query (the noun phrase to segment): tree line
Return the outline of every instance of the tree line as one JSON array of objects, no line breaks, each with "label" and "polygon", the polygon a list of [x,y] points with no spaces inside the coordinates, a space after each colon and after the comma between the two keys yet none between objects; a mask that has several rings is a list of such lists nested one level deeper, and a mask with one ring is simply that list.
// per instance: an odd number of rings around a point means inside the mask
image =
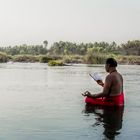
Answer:
[{"label": "tree line", "polygon": [[33,55],[46,54],[47,53],[47,49],[44,47],[42,46],[44,45],[30,45],[22,44],[24,45],[16,46],[10,47],[12,46],[4,47],[0,47],[0,52],[3,52],[9,55],[25,55],[23,54]]},{"label": "tree line", "polygon": [[140,55],[140,40],[129,41],[120,45],[116,45],[118,44],[114,42],[110,43],[104,42],[84,43],[78,43],[80,44],[70,42],[66,42],[62,41],[56,42],[53,43],[50,48],[46,48],[48,47],[48,42],[46,39],[43,43],[43,45],[27,45],[25,44],[17,46],[18,45],[11,47],[12,46],[4,47],[0,47],[0,52],[3,52],[7,54],[8,55],[22,55],[26,54],[31,55],[47,55],[45,54],[54,55],[85,55],[89,53],[97,54],[111,54],[132,55]]}]

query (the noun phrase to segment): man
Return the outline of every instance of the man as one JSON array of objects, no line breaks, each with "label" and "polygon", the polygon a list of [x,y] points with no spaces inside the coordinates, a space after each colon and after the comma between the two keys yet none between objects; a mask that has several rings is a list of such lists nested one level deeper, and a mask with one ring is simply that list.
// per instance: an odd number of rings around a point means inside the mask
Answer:
[{"label": "man", "polygon": [[[110,106],[114,105],[118,106],[122,106],[124,105],[124,101],[123,86],[123,79],[121,74],[117,72],[116,68],[117,66],[117,62],[116,60],[112,58],[108,58],[106,61],[105,68],[108,73],[109,73],[106,78],[104,83],[100,80],[96,82],[103,87],[103,91],[100,93],[96,94],[92,94],[88,91],[87,91],[83,94],[82,95],[87,97],[86,99],[86,103],[89,103],[97,105],[105,105]],[[101,97],[103,98],[100,98]]]}]

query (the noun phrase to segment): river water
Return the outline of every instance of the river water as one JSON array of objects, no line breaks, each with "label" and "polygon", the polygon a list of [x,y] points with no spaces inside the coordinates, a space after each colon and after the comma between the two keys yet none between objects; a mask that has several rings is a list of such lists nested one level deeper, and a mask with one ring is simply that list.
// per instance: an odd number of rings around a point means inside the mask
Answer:
[{"label": "river water", "polygon": [[46,64],[33,63],[8,63],[4,64],[0,64],[0,139],[5,140],[93,140],[106,140],[111,139],[122,140],[127,139],[136,140],[140,140],[140,121],[139,123],[140,113],[140,66],[136,65],[120,65],[117,70],[123,75],[124,79],[125,103],[125,108],[116,109],[96,108],[85,105],[84,99],[80,94],[87,90],[96,93],[100,92],[102,88],[96,84],[94,80],[89,77],[89,73],[94,72],[100,72],[103,78],[104,79],[107,74],[104,69],[104,65],[78,65],[59,67],[50,67]]}]

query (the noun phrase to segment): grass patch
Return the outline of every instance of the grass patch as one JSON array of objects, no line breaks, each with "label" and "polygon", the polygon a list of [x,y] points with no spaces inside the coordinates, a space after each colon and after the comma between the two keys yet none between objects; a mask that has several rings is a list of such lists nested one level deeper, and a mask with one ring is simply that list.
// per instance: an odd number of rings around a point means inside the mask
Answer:
[{"label": "grass patch", "polygon": [[40,61],[39,60],[38,56],[30,55],[16,55],[15,57],[14,55],[12,61],[15,62],[23,62],[28,63],[28,62],[32,63]]},{"label": "grass patch", "polygon": [[0,63],[5,63],[9,61],[10,60],[10,56],[5,53],[1,52],[0,53]]},{"label": "grass patch", "polygon": [[49,61],[48,65],[51,66],[65,66],[64,62],[61,60],[52,60],[50,61]]},{"label": "grass patch", "polygon": [[120,55],[118,56],[116,56],[116,58],[118,62],[118,63],[123,64],[130,64],[134,65],[135,64],[140,65],[140,56],[136,56],[128,55],[130,56],[126,55],[124,56]]}]

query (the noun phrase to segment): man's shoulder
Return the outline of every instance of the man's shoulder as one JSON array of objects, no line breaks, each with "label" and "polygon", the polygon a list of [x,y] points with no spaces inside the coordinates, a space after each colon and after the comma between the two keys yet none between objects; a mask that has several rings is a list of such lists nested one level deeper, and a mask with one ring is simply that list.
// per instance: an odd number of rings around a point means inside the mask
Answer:
[{"label": "man's shoulder", "polygon": [[111,80],[112,79],[112,75],[110,74],[109,73],[106,77],[106,80]]},{"label": "man's shoulder", "polygon": [[112,80],[113,79],[117,79],[115,78],[119,79],[117,78],[122,78],[122,75],[120,73],[116,72],[117,73],[113,73],[106,76],[108,77],[105,78]]},{"label": "man's shoulder", "polygon": [[106,77],[106,79],[110,80],[115,78],[115,76],[116,78],[118,74],[108,74]]}]

